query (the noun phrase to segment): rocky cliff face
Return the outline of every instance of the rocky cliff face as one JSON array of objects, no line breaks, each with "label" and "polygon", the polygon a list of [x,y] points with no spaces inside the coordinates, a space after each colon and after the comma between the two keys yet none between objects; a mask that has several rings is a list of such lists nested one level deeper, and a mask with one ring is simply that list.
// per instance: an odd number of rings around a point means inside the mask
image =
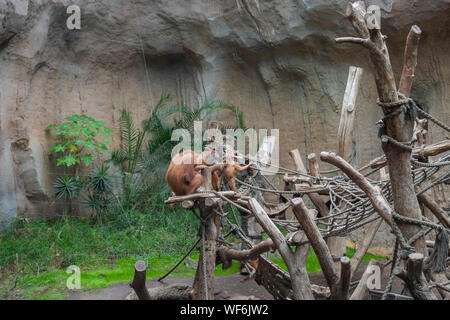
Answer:
[{"label": "rocky cliff face", "polygon": [[[358,165],[380,154],[381,149],[377,140],[375,123],[382,113],[375,105],[376,89],[367,52],[356,46],[335,44],[334,37],[355,35],[343,14],[347,1],[335,0],[144,0],[72,0],[0,0],[0,106],[1,110],[0,161],[0,221],[21,214],[31,215],[54,212],[51,184],[58,170],[48,156],[49,137],[44,128],[50,123],[61,122],[63,118],[74,113],[85,113],[102,120],[110,127],[117,128],[117,120],[123,107],[130,109],[136,119],[144,119],[163,91],[195,107],[209,100],[220,99],[243,109],[247,126],[280,129],[280,156],[282,165],[292,167],[287,151],[298,147],[304,157],[309,153],[337,149],[336,134],[349,65],[357,65],[365,69],[357,104],[355,136]],[[382,9],[382,28],[387,37],[393,66],[398,76],[401,70],[405,37],[412,24],[417,23],[423,30],[413,95],[434,114],[448,121],[450,94],[450,41],[450,0],[373,0],[366,3],[379,5]],[[69,30],[66,25],[67,5],[76,4],[81,8],[81,30]],[[442,130],[431,130],[431,140],[443,138]],[[117,145],[119,141],[117,135],[112,142]]]}]

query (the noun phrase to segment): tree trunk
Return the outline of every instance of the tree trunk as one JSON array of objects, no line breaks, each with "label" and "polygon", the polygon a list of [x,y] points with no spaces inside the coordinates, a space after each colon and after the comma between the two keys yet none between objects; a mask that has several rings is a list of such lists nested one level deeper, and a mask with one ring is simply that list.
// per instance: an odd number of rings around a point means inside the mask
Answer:
[{"label": "tree trunk", "polygon": [[[397,90],[387,47],[385,42],[385,38],[378,29],[368,29],[364,19],[366,10],[363,0],[348,4],[346,15],[361,38],[339,38],[335,40],[338,42],[348,42],[357,43],[362,45],[369,49],[370,57],[375,68],[375,77],[377,89],[380,101],[386,103],[399,101]],[[382,147],[387,159],[391,181],[394,206],[397,213],[404,216],[421,220],[421,214],[420,207],[414,192],[414,188],[411,173],[410,158],[411,152],[398,147],[391,143],[384,143]],[[384,124],[387,135],[401,142],[406,142],[410,141],[413,133],[414,119],[409,119],[404,111],[397,115],[384,119]],[[416,226],[399,222],[399,227],[406,237],[410,238],[421,229]],[[425,242],[423,236],[414,243],[417,252],[425,253]],[[384,107],[383,111],[385,115],[390,113],[389,108]],[[409,96],[409,91],[403,93]],[[409,71],[411,75],[415,71]]]}]

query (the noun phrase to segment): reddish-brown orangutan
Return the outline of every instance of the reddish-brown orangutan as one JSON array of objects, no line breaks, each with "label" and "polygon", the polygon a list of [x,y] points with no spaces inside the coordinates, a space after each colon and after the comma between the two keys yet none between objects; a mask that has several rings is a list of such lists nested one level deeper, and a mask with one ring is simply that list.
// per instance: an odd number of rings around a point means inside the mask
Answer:
[{"label": "reddish-brown orangutan", "polygon": [[[188,195],[196,192],[203,183],[203,177],[201,173],[201,168],[205,166],[209,166],[212,162],[207,158],[214,153],[214,150],[205,151],[201,154],[196,154],[193,150],[188,150],[174,156],[170,164],[166,174],[166,180],[169,186],[176,196]],[[212,174],[212,184],[214,189],[217,189],[219,182],[219,177],[217,172],[220,168],[216,167]]]}]

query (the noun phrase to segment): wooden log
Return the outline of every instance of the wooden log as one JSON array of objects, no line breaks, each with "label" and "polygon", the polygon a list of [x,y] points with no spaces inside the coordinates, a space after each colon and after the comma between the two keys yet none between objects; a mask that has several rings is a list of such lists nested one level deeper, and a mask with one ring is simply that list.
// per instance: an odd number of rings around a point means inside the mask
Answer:
[{"label": "wooden log", "polygon": [[194,201],[190,200],[186,200],[182,202],[182,207],[187,210],[190,209],[192,209],[194,206]]},{"label": "wooden log", "polygon": [[132,287],[136,294],[140,301],[141,300],[150,300],[150,296],[146,287],[145,280],[146,282],[146,264],[143,260],[138,260],[135,264],[135,272],[133,280],[131,284],[129,285]]},{"label": "wooden log", "polygon": [[340,169],[356,184],[363,190],[371,202],[372,205],[379,215],[392,227],[392,220],[391,209],[388,203],[384,197],[379,187],[374,187],[366,178],[343,159],[334,153],[326,152],[322,152],[320,157],[322,161],[324,161],[334,165]]},{"label": "wooden log", "polygon": [[249,260],[254,260],[258,259],[261,254],[269,251],[274,252],[276,249],[276,247],[271,239],[267,239],[255,245],[251,249],[243,250],[237,250],[229,248],[222,246],[217,250],[217,254],[220,259],[219,264],[222,263],[222,267],[224,270],[229,268],[232,264],[232,260],[244,261]]},{"label": "wooden log", "polygon": [[[307,195],[318,211],[321,217],[329,216],[329,210],[326,204],[318,194],[311,193]],[[307,173],[306,169],[301,158],[300,153],[298,149],[294,149],[289,152],[289,153],[293,160],[295,164],[297,171],[301,173]]]},{"label": "wooden log", "polygon": [[445,211],[440,208],[437,204],[430,196],[425,193],[423,193],[417,196],[418,200],[422,203],[434,214],[441,224],[447,228],[450,228],[450,219]]},{"label": "wooden log", "polygon": [[[350,65],[348,77],[341,110],[341,114],[338,132],[338,154],[349,162],[353,152],[353,146],[355,143],[353,135],[354,122],[356,110],[356,99],[358,94],[360,82],[363,73],[363,69]],[[345,256],[346,252],[346,237],[330,237],[327,242],[330,247],[331,254],[335,260],[340,257]],[[341,264],[337,260],[335,264],[338,274]]]},{"label": "wooden log", "polygon": [[[150,296],[150,300],[192,300],[192,296],[191,293],[192,289],[189,285],[177,283],[176,284],[172,284],[165,286],[157,287],[148,289],[148,295]],[[126,300],[140,300],[133,290],[126,298]]]},{"label": "wooden log", "polygon": [[307,173],[306,167],[304,166],[300,153],[298,149],[292,149],[294,150],[290,150],[289,153],[294,162],[296,168],[296,172],[297,171],[301,173]]},{"label": "wooden log", "polygon": [[337,300],[348,300],[349,290],[350,286],[351,272],[351,268],[350,259],[347,257],[341,257],[340,262],[341,265],[340,270],[340,277],[335,298]]},{"label": "wooden log", "polygon": [[[379,262],[373,259],[371,259],[368,264],[366,269],[364,273],[359,281],[357,286],[353,292],[350,298],[350,300],[366,300],[368,296],[368,281],[370,276],[373,275],[373,267],[376,266],[380,268],[381,267]],[[380,273],[380,279],[381,277],[381,271]],[[380,287],[381,285],[381,279],[380,281]],[[382,289],[380,288],[382,287],[378,288],[376,289]]]},{"label": "wooden log", "polygon": [[[191,194],[183,196],[174,196],[167,199],[164,203],[167,204],[179,203],[185,201],[192,200],[196,200],[210,198],[216,198],[220,197],[218,196],[214,193],[193,193],[195,194]],[[218,193],[224,197],[232,199],[237,198],[245,199],[245,197],[240,197],[236,192],[232,191],[223,191]],[[212,189],[208,189],[206,190],[210,190]]]},{"label": "wooden log", "polygon": [[[447,139],[424,147],[423,151],[423,155],[426,157],[435,156],[448,151],[450,150],[450,140]],[[386,158],[381,160],[371,165],[373,169],[382,167],[386,166],[387,162]],[[421,156],[422,152],[421,148],[414,148],[413,151],[413,157],[417,159]]]},{"label": "wooden log", "polygon": [[320,173],[319,162],[318,164],[317,158],[315,153],[312,153],[307,156],[309,167],[311,177],[312,176],[319,177]]},{"label": "wooden log", "polygon": [[[348,17],[354,28],[361,38],[357,41],[346,39],[336,39],[337,42],[357,42],[369,49],[370,57],[375,68],[375,78],[378,94],[380,101],[385,103],[398,102],[399,98],[388,51],[384,37],[379,29],[374,28],[369,30],[362,22],[366,13],[365,5],[363,1],[358,1],[353,3],[349,3],[347,9]],[[388,161],[395,211],[404,216],[415,219],[421,219],[421,213],[419,204],[413,191],[414,189],[411,172],[410,160],[411,152],[400,148],[391,143],[385,143],[382,147]],[[398,141],[410,141],[412,134],[414,121],[403,112],[394,117],[385,118],[384,122],[384,127],[387,135]],[[408,239],[420,231],[419,227],[414,225],[403,223],[399,223],[400,229]],[[417,252],[425,252],[425,247],[424,238],[422,237],[415,241],[414,245]],[[384,114],[387,115],[391,112],[390,108],[383,107]],[[367,38],[367,30],[370,34]]]},{"label": "wooden log", "polygon": [[338,154],[349,162],[351,157],[354,141],[353,135],[354,121],[356,110],[356,100],[359,88],[360,81],[363,73],[363,69],[354,66],[350,66],[349,71],[346,88],[345,91],[341,110],[341,114],[338,132]]},{"label": "wooden log", "polygon": [[400,267],[395,268],[393,272],[397,276],[405,282],[411,294],[415,299],[420,300],[437,300],[437,298],[434,294],[430,289],[428,285],[422,270],[424,255],[420,253],[412,253],[408,255],[407,265],[407,269],[405,270]]},{"label": "wooden log", "polygon": [[367,225],[367,230],[363,239],[360,244],[360,245],[354,254],[351,259],[351,271],[352,277],[357,269],[361,263],[363,258],[367,252],[375,236],[383,221],[382,219],[378,219],[373,221]]},{"label": "wooden log", "polygon": [[334,265],[334,262],[328,247],[319,230],[314,222],[310,217],[308,213],[308,209],[301,198],[295,198],[291,200],[293,205],[293,212],[309,240],[315,252],[322,269],[324,276],[331,293],[331,297],[336,297],[339,278]]},{"label": "wooden log", "polygon": [[409,96],[411,90],[414,77],[415,69],[417,64],[418,48],[420,38],[422,31],[417,25],[413,25],[410,30],[407,37],[405,50],[404,55],[404,60],[402,73],[401,78],[399,84],[399,92],[400,92]]},{"label": "wooden log", "polygon": [[270,219],[262,207],[257,201],[257,200],[253,198],[249,200],[250,205],[255,216],[259,223],[272,240],[283,258],[284,262],[285,262],[290,274],[294,298],[300,300],[311,300],[314,298],[306,269],[306,258],[310,247],[307,245],[297,247],[295,254],[292,252],[290,247],[283,235],[280,231]]}]

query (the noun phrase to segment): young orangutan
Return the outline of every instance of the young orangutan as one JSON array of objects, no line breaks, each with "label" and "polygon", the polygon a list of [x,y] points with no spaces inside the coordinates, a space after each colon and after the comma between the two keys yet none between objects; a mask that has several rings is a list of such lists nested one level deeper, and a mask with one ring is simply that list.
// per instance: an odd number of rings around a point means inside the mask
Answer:
[{"label": "young orangutan", "polygon": [[238,172],[240,173],[248,169],[252,164],[253,163],[250,163],[244,166],[241,166],[235,161],[232,158],[228,157],[226,162],[222,171],[222,176],[226,179],[231,190],[235,191],[236,193],[236,175]]}]

